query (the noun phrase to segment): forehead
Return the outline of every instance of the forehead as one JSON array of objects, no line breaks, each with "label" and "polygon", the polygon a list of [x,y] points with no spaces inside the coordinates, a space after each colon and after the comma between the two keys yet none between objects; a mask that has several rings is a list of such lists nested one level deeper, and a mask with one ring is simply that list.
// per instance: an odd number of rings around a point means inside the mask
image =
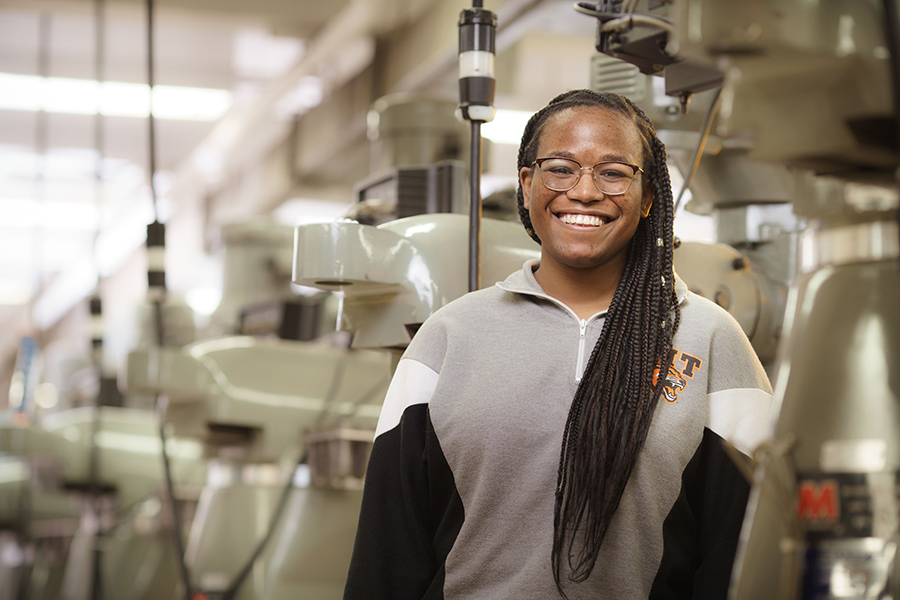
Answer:
[{"label": "forehead", "polygon": [[598,154],[602,156],[598,160],[611,160],[613,156],[633,162],[640,162],[644,153],[642,137],[637,127],[630,117],[617,111],[602,107],[585,106],[565,109],[549,117],[541,131],[538,147],[538,155],[543,156],[550,154],[589,154],[588,158],[594,159]]}]

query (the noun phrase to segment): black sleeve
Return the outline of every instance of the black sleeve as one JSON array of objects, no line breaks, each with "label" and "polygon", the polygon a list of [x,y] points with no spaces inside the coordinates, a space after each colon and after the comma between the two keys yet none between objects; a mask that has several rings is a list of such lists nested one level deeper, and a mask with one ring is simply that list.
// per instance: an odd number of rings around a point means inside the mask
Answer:
[{"label": "black sleeve", "polygon": [[432,427],[426,404],[416,404],[406,408],[398,426],[378,436],[373,447],[366,476],[361,512],[344,595],[344,600],[430,600],[443,598],[444,563],[461,525],[462,507],[452,476]]},{"label": "black sleeve", "polygon": [[706,428],[701,445],[683,473],[681,493],[664,523],[664,548],[663,557],[649,597],[654,600],[723,600],[727,598],[729,582],[750,489],[749,484],[723,448],[721,437]]}]

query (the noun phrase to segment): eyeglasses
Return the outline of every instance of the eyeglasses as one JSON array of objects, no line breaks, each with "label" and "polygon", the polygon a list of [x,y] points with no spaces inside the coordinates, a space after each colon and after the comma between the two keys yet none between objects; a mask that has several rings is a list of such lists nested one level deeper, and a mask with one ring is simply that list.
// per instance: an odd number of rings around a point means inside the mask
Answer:
[{"label": "eyeglasses", "polygon": [[580,163],[572,159],[557,157],[537,158],[535,162],[541,175],[542,181],[547,188],[556,191],[567,191],[574,188],[578,183],[584,171],[591,171],[593,183],[599,192],[609,195],[617,195],[624,194],[630,187],[638,172],[644,173],[643,169],[635,165],[613,161],[606,161],[598,163],[592,167],[582,167]]}]

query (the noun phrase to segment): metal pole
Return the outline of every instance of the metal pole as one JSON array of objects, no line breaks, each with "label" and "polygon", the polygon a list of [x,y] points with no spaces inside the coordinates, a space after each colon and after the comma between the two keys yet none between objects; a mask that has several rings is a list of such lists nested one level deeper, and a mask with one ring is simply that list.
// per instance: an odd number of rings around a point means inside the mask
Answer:
[{"label": "metal pole", "polygon": [[481,286],[480,273],[480,256],[482,208],[480,188],[481,166],[481,121],[471,121],[470,171],[470,213],[469,242],[469,291],[479,290]]},{"label": "metal pole", "polygon": [[495,91],[494,66],[495,39],[497,23],[496,15],[490,11],[483,9],[481,1],[475,0],[472,9],[462,10],[459,23],[459,79],[460,101],[458,112],[461,117],[471,122],[470,179],[469,279],[469,291],[480,289],[480,250],[481,204],[480,182],[481,172],[481,123],[493,120],[496,111],[492,104]]}]

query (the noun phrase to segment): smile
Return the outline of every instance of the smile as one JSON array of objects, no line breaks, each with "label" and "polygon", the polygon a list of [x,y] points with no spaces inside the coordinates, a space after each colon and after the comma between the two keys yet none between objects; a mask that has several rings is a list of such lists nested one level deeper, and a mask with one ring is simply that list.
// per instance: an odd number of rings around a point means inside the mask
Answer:
[{"label": "smile", "polygon": [[597,216],[581,214],[574,214],[564,213],[557,216],[563,222],[569,224],[577,225],[598,227],[605,223],[605,219]]}]

